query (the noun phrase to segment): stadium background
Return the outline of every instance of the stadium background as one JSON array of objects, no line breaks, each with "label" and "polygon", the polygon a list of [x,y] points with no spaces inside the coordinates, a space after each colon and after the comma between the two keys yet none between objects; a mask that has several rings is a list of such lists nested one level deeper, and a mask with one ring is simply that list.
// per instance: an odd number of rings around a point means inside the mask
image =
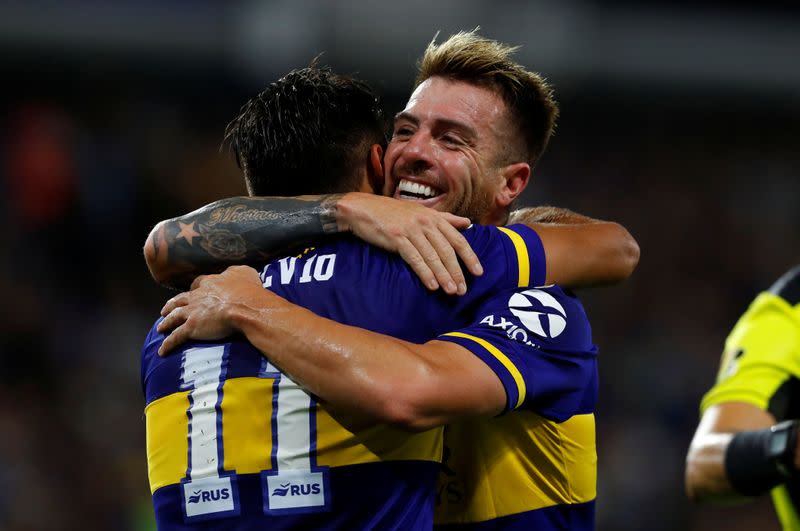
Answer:
[{"label": "stadium background", "polygon": [[599,529],[608,530],[774,529],[778,525],[766,501],[742,508],[704,509],[690,506],[682,492],[683,458],[696,422],[699,397],[711,385],[725,335],[753,296],[800,259],[800,67],[800,10],[792,2],[651,2],[586,0],[515,2],[407,0],[379,7],[366,0],[346,2],[281,0],[272,2],[35,0],[0,4],[0,108],[0,290],[4,301],[0,323],[0,529],[12,531],[78,529],[150,529],[138,360],[142,339],[169,292],[151,283],[140,250],[151,225],[220,197],[244,193],[234,165],[218,149],[223,128],[242,102],[270,81],[324,51],[323,61],[341,72],[358,73],[381,90],[389,114],[400,110],[409,92],[415,60],[438,28],[445,35],[480,24],[485,35],[522,46],[517,58],[553,81],[563,110],[558,131],[526,195],[527,204],[555,204],[625,224],[641,243],[642,260],[633,278],[622,286],[583,294],[602,355],[599,412]]}]

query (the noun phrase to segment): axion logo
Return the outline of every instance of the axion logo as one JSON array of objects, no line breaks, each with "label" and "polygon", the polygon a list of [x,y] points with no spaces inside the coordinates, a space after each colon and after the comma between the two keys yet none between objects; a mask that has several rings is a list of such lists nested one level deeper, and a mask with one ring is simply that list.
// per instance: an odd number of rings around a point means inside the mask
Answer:
[{"label": "axion logo", "polygon": [[522,323],[528,330],[540,336],[554,338],[561,334],[566,326],[566,313],[562,305],[551,295],[541,290],[532,289],[519,293],[514,293],[508,301],[509,309]]}]

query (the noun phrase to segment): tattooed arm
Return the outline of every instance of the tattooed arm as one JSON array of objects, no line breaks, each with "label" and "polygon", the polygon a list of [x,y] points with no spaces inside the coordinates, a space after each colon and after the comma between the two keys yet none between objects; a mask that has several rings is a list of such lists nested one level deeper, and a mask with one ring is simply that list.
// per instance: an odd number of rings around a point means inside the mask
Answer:
[{"label": "tattooed arm", "polygon": [[264,261],[295,247],[335,233],[350,232],[368,243],[399,254],[431,290],[440,286],[449,294],[465,293],[466,285],[459,261],[459,257],[472,273],[480,275],[482,271],[478,258],[458,230],[469,226],[468,219],[432,210],[414,203],[363,193],[353,193],[288,198],[274,197],[236,197],[219,200],[186,215],[161,222],[150,233],[144,247],[145,258],[154,280],[169,287],[187,288],[197,275],[219,272],[231,265]]},{"label": "tattooed arm", "polygon": [[201,274],[220,272],[229,265],[251,263],[268,259],[289,248],[329,234],[340,232],[335,216],[335,208],[342,194],[303,196],[291,198],[271,197],[231,197],[214,202],[188,214],[158,223],[147,238],[144,248],[145,259],[154,279],[165,286],[177,288],[188,288],[194,278]]}]

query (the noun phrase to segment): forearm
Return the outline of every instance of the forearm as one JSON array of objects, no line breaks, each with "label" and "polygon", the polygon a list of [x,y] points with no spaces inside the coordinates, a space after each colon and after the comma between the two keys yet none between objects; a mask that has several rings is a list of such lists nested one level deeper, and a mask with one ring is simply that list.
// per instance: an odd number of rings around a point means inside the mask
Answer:
[{"label": "forearm", "polygon": [[521,223],[526,225],[539,224],[579,224],[594,223],[600,221],[577,213],[565,208],[550,206],[538,206],[536,207],[526,207],[513,211],[510,215],[509,220],[509,224]]},{"label": "forearm", "polygon": [[701,419],[687,454],[685,478],[687,496],[694,502],[737,502],[750,499],[785,481],[785,475],[776,468],[776,461],[765,452],[769,444],[767,439],[776,420],[770,413],[745,402],[725,402],[708,408]]},{"label": "forearm", "polygon": [[428,372],[424,363],[402,361],[414,356],[403,342],[387,336],[379,336],[358,328],[342,325],[320,317],[305,309],[290,303],[266,291],[263,298],[235,307],[231,313],[232,325],[239,331],[274,364],[305,388],[340,410],[355,410],[378,422],[391,422],[401,415],[390,398],[405,395],[406,391],[401,388],[405,383],[425,378]]},{"label": "forearm", "polygon": [[526,224],[538,232],[545,248],[547,268],[546,282],[574,288],[618,283],[629,277],[637,266],[640,254],[638,243],[628,231],[618,223],[594,219],[562,208],[545,206],[523,208],[512,213],[509,222]]},{"label": "forearm", "polygon": [[389,423],[414,431],[425,430],[465,415],[498,414],[505,403],[504,391],[494,375],[489,373],[488,383],[468,373],[480,365],[484,371],[491,371],[470,354],[458,361],[451,356],[460,347],[451,343],[435,341],[420,345],[331,321],[267,292],[264,298],[236,306],[231,312],[231,323],[274,364],[305,388],[340,410],[357,412],[376,422]]},{"label": "forearm", "polygon": [[725,455],[733,435],[732,433],[710,433],[694,439],[687,455],[685,479],[687,495],[691,501],[702,502],[730,502],[746,500],[748,498],[735,491],[727,479],[725,467]]},{"label": "forearm", "polygon": [[[638,264],[640,252],[637,243],[625,228],[615,222],[595,222],[583,224],[534,224],[533,226],[544,242],[550,242],[556,237],[569,239],[572,243],[572,247],[546,253],[547,267],[546,283],[554,283],[574,288],[616,284],[625,280],[632,274]],[[551,250],[556,245],[550,245]]]},{"label": "forearm", "polygon": [[171,287],[186,288],[197,275],[218,272],[230,265],[256,262],[270,258],[291,247],[341,230],[336,221],[336,207],[342,195],[326,195],[289,198],[263,197],[233,197],[214,202],[186,215],[160,222],[150,233],[144,247],[145,258],[152,275],[158,282]]}]

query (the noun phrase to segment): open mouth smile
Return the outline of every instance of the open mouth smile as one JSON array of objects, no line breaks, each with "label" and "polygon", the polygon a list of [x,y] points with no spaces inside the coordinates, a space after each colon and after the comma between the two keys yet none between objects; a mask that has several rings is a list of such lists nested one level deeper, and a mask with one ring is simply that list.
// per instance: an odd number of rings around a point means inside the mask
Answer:
[{"label": "open mouth smile", "polygon": [[434,198],[442,194],[442,191],[425,184],[409,181],[411,180],[401,179],[398,184],[397,190],[399,199],[412,200],[424,200]]}]

